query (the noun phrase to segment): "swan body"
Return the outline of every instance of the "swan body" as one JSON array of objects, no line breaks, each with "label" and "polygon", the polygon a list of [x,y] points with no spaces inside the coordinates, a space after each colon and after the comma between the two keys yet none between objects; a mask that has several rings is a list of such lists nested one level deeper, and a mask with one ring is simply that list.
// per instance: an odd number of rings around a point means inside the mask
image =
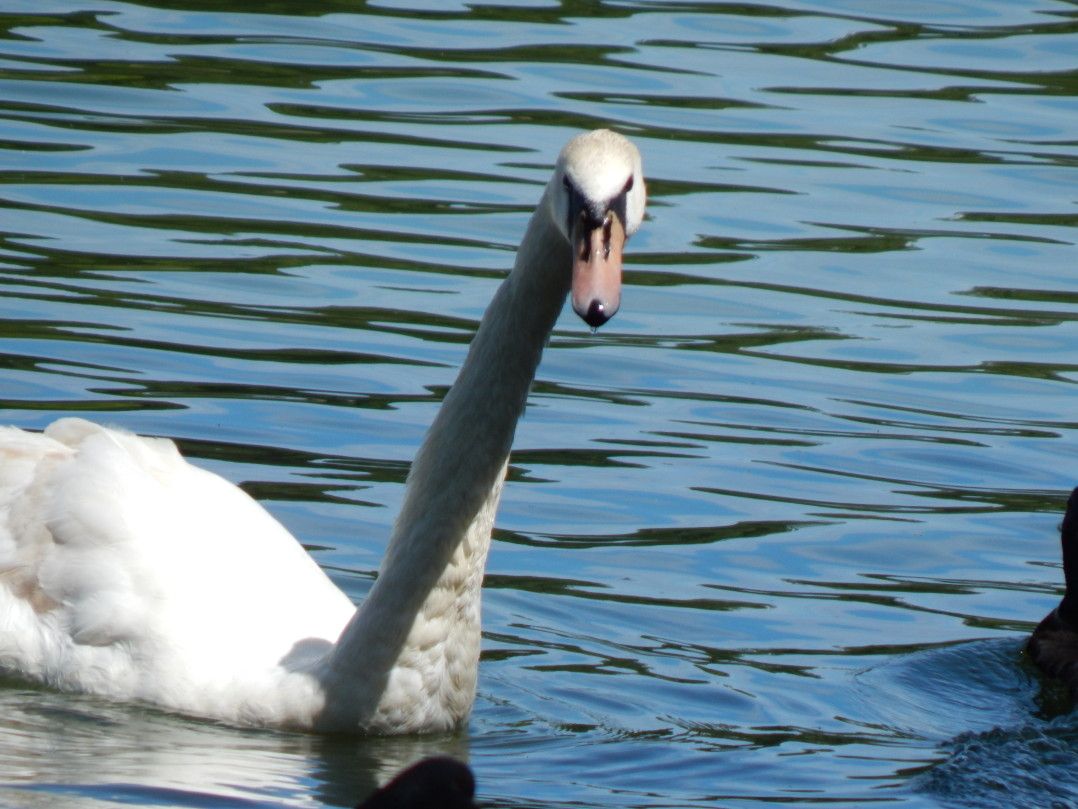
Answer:
[{"label": "swan body", "polygon": [[1061,528],[1062,556],[1066,588],[1064,596],[1059,605],[1046,616],[1035,629],[1026,645],[1027,654],[1044,673],[1065,683],[1073,696],[1078,700],[1078,487],[1070,495]]},{"label": "swan body", "polygon": [[644,218],[644,190],[639,153],[627,139],[604,129],[575,137],[563,149],[517,252],[516,262],[485,314],[456,381],[417,453],[378,578],[359,609],[335,586],[287,530],[238,487],[186,461],[169,440],[142,437],[71,417],[54,422],[42,434],[0,427],[0,671],[56,688],[139,702],[234,724],[352,732],[419,732],[452,729],[468,716],[474,697],[480,641],[480,588],[512,438],[546,340],[568,295],[578,314],[594,328],[614,314],[619,301],[622,245]]}]

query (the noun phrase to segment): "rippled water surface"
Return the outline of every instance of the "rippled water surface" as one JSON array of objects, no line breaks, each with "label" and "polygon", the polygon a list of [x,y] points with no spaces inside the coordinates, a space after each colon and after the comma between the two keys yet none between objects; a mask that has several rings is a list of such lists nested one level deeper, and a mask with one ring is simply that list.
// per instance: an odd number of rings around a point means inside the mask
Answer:
[{"label": "rippled water surface", "polygon": [[0,688],[0,804],[11,806],[349,806],[406,761],[440,750],[472,761],[487,806],[731,807],[787,804],[1078,806],[1078,725],[1020,658],[1021,640],[1060,595],[1057,525],[1066,493],[1078,480],[1078,4],[1051,0],[911,3],[783,1],[781,5],[669,2],[456,3],[413,0],[246,3],[5,0],[0,26],[0,421],[34,429],[71,412],[177,441],[190,457],[246,487],[290,528],[353,599],[361,600],[375,574],[410,459],[514,250],[560,145],[576,131],[604,124],[631,135],[645,155],[650,219],[630,244],[622,312],[594,335],[568,312],[555,329],[519,432],[485,584],[484,647],[476,712],[455,737],[359,740],[237,730],[4,682]]}]

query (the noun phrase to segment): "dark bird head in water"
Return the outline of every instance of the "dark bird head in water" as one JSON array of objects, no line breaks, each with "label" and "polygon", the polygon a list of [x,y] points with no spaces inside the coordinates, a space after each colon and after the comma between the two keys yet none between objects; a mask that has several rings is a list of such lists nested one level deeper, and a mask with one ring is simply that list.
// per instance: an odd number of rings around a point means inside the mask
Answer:
[{"label": "dark bird head in water", "polygon": [[1026,647],[1027,654],[1045,674],[1062,681],[1067,685],[1074,699],[1078,699],[1078,487],[1070,495],[1061,527],[1061,539],[1064,576],[1066,585],[1065,594],[1059,605],[1046,616],[1033,632]]},{"label": "dark bird head in water", "polygon": [[388,783],[358,805],[357,809],[472,809],[474,805],[475,782],[470,767],[452,758],[440,756],[425,759],[402,771]]}]

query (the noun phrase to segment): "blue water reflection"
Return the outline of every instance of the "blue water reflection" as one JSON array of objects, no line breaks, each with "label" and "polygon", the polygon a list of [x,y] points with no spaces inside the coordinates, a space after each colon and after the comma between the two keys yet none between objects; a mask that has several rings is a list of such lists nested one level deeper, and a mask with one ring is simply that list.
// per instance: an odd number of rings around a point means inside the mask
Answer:
[{"label": "blue water reflection", "polygon": [[0,690],[0,806],[217,806],[350,805],[407,761],[439,750],[472,760],[484,803],[509,806],[749,806],[801,803],[999,806],[1073,804],[1076,720],[1020,658],[1021,639],[1059,597],[1057,526],[1064,495],[1078,480],[1074,385],[1078,378],[1078,278],[1074,271],[1074,6],[1060,1],[917,3],[867,9],[864,3],[785,0],[779,5],[643,2],[581,4],[281,3],[229,10],[191,0],[136,4],[13,0],[0,18],[0,422],[36,429],[70,412],[178,440],[187,455],[253,491],[299,537],[352,599],[361,600],[374,577],[411,457],[505,268],[562,142],[579,129],[607,124],[631,135],[646,155],[650,219],[629,246],[623,311],[596,335],[566,314],[551,339],[518,436],[485,587],[484,655],[476,714],[461,735],[430,739],[333,739],[235,730],[5,682]]}]

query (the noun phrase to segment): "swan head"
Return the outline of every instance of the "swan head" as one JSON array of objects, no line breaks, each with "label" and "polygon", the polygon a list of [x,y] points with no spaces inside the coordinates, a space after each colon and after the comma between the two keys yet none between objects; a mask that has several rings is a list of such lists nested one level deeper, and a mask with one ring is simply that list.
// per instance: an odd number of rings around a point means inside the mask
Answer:
[{"label": "swan head", "polygon": [[600,129],[578,135],[568,142],[560,154],[547,193],[551,216],[571,246],[573,256],[571,298],[574,311],[592,327],[601,326],[614,315],[620,304],[622,257],[625,242],[639,228],[644,216],[646,194],[639,151],[627,138],[609,130]]}]

